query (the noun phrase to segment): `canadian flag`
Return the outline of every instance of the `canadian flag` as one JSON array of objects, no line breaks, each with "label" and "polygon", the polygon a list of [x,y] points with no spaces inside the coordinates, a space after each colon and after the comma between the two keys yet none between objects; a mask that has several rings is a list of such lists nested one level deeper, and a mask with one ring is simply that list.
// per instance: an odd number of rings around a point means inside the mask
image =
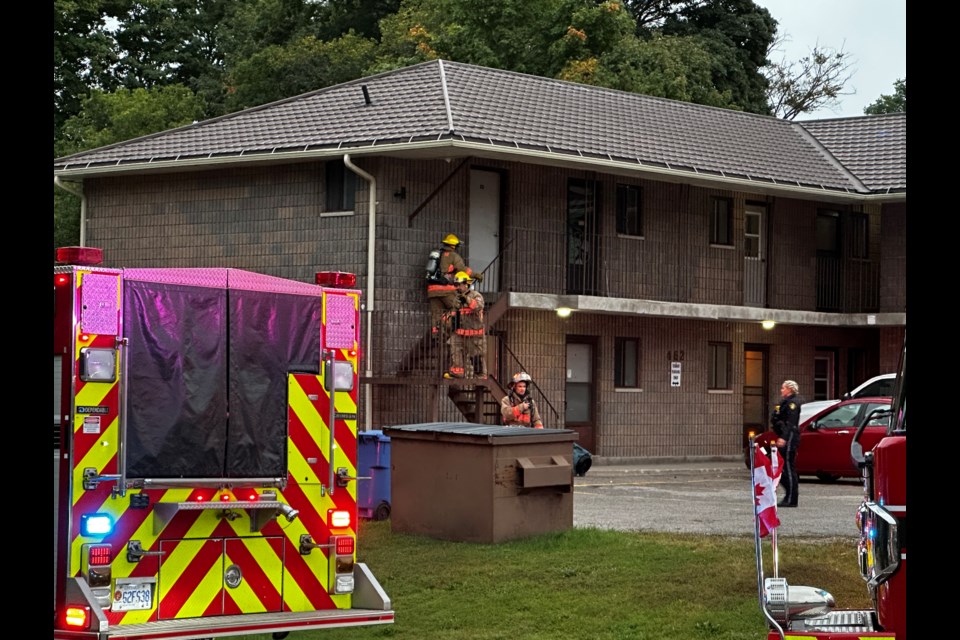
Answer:
[{"label": "canadian flag", "polygon": [[771,459],[762,446],[756,446],[755,451],[753,476],[754,484],[756,517],[759,521],[760,536],[764,537],[773,529],[779,526],[776,503],[777,497],[776,489],[779,483],[783,464],[783,459],[779,452],[775,450],[775,459]]}]

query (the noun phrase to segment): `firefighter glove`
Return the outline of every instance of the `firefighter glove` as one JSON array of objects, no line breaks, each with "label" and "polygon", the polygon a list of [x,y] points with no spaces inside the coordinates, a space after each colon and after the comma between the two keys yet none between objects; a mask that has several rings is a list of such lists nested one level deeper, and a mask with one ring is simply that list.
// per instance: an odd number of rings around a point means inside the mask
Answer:
[{"label": "firefighter glove", "polygon": [[483,281],[484,277],[483,273],[474,273],[476,274],[472,274],[472,278],[478,283]]}]

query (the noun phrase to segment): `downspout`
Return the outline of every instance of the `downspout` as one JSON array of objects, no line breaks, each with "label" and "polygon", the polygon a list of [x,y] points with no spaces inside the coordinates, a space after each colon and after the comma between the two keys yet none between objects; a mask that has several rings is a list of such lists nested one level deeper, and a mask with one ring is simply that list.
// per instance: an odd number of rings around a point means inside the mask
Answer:
[{"label": "downspout", "polygon": [[349,153],[345,153],[343,157],[343,164],[369,183],[368,211],[367,283],[368,287],[367,301],[366,346],[364,351],[365,369],[365,375],[368,380],[365,391],[365,432],[372,429],[372,385],[369,381],[372,377],[371,361],[372,357],[372,325],[375,295],[375,235],[376,213],[376,178],[352,163]]},{"label": "downspout", "polygon": [[73,187],[69,187],[66,183],[62,182],[59,176],[54,176],[54,185],[80,198],[81,207],[80,210],[80,229],[79,244],[81,247],[85,246],[86,209],[86,200],[82,190],[78,190]]}]

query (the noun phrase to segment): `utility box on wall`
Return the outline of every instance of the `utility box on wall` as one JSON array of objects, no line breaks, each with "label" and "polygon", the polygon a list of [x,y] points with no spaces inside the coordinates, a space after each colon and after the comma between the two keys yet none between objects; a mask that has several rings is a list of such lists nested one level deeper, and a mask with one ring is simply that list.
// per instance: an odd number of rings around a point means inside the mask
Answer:
[{"label": "utility box on wall", "polygon": [[440,422],[384,427],[382,432],[391,438],[391,525],[394,532],[412,533],[446,540],[485,543],[494,543],[573,528],[573,443],[578,437],[573,430],[494,426],[469,423]]}]

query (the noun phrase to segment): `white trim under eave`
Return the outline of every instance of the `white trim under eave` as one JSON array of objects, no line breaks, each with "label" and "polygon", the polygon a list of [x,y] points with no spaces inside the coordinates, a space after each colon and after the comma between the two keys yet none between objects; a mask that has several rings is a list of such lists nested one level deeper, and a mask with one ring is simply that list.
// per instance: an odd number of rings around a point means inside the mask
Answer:
[{"label": "white trim under eave", "polygon": [[221,168],[229,166],[276,164],[310,160],[341,159],[346,152],[354,157],[369,155],[426,158],[430,157],[443,158],[451,157],[450,149],[466,152],[462,155],[521,162],[518,158],[539,160],[539,164],[596,171],[600,168],[620,175],[658,179],[671,182],[830,202],[906,202],[906,193],[886,194],[872,194],[836,191],[820,188],[752,180],[738,177],[686,171],[634,162],[557,153],[492,144],[445,139],[391,144],[377,144],[351,148],[329,148],[320,150],[261,153],[253,153],[242,156],[224,156],[179,160],[171,160],[55,170],[54,175],[76,179],[132,173],[145,173],[179,171],[192,168]]}]

